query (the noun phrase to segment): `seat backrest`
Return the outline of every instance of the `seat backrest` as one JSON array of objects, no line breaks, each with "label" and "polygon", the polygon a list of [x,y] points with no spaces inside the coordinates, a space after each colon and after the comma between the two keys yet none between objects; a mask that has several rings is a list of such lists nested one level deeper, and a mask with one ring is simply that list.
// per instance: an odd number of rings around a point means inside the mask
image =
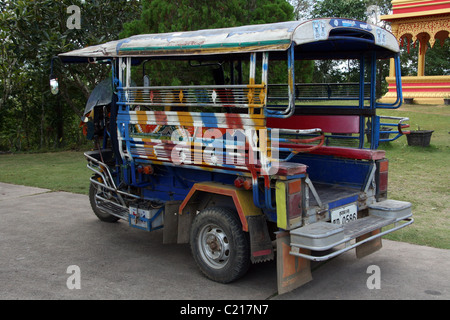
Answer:
[{"label": "seat backrest", "polygon": [[323,132],[328,133],[346,134],[355,133],[360,133],[360,127],[359,116],[353,115],[295,115],[285,119],[279,118],[267,118],[267,128],[290,129],[309,129],[320,128]]}]

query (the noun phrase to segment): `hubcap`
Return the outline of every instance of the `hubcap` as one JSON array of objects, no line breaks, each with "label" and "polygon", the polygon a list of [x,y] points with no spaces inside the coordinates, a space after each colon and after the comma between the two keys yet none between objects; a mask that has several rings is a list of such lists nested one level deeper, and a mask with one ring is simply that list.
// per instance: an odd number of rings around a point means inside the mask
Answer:
[{"label": "hubcap", "polygon": [[200,234],[198,240],[199,250],[203,260],[211,267],[215,269],[221,269],[228,263],[230,255],[230,246],[229,242],[228,237],[221,228],[215,225],[206,225],[201,229]]}]

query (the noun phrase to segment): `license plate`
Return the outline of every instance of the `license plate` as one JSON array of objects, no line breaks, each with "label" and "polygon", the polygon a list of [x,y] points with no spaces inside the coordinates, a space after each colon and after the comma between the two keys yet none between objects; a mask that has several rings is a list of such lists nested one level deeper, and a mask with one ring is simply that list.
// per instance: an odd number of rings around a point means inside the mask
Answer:
[{"label": "license plate", "polygon": [[356,204],[349,204],[351,205],[347,205],[330,210],[330,212],[331,222],[335,224],[344,224],[357,219],[357,208]]}]

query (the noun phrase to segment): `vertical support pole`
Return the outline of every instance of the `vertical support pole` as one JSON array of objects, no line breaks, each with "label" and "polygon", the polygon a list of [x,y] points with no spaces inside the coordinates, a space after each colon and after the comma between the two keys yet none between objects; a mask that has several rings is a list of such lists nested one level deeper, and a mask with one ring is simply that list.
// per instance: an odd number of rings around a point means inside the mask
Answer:
[{"label": "vertical support pole", "polygon": [[127,57],[126,62],[126,88],[131,87],[131,57]]},{"label": "vertical support pole", "polygon": [[264,109],[267,103],[268,83],[268,68],[269,54],[268,52],[264,52],[263,54],[262,67],[261,83],[264,87],[261,90],[260,96],[260,100],[263,105]]},{"label": "vertical support pole", "polygon": [[[376,108],[376,52],[371,53],[371,58],[370,91],[370,109],[373,109],[372,110]],[[379,120],[376,116],[372,116],[371,127],[371,149],[376,149],[378,145],[378,132]]]},{"label": "vertical support pole", "polygon": [[250,54],[250,68],[249,79],[249,83],[250,85],[254,85],[255,83],[256,65],[256,53],[254,52]]},{"label": "vertical support pole", "polygon": [[[269,136],[267,128],[265,129],[259,129],[260,153],[260,158],[263,165],[263,171],[265,175],[265,181],[268,177],[271,164],[271,149],[269,143]],[[264,88],[261,88],[260,97],[260,101],[263,105],[263,109],[266,105],[267,101],[267,94],[268,86],[267,88],[268,74],[268,62],[269,52],[263,52],[262,57],[262,63],[261,84]],[[270,178],[269,181],[269,190],[265,192],[270,192]],[[269,209],[271,204],[266,201],[267,205],[269,205]]]},{"label": "vertical support pole", "polygon": [[263,57],[262,64],[262,69],[261,84],[263,85],[267,85],[268,77],[268,64],[269,54],[268,52],[264,52],[262,56]]},{"label": "vertical support pole", "polygon": [[256,53],[254,52],[250,54],[250,64],[249,83],[249,87],[247,96],[248,100],[249,110],[249,114],[254,114],[254,105],[253,107],[254,101],[254,90],[253,86],[255,85],[256,67]]},{"label": "vertical support pole", "polygon": [[429,37],[423,36],[422,35],[419,39],[419,48],[418,65],[418,69],[417,76],[424,76],[425,74],[425,57],[428,46]]},{"label": "vertical support pole", "polygon": [[371,141],[371,149],[377,149],[379,145],[379,140],[380,122],[380,117],[378,116],[372,116],[372,120]]},{"label": "vertical support pole", "polygon": [[376,96],[376,63],[377,59],[376,56],[376,52],[373,52],[371,56],[371,70],[370,93],[370,108],[373,109],[375,108]]},{"label": "vertical support pole", "polygon": [[365,127],[365,123],[366,117],[362,115],[359,118],[359,147],[361,150],[364,146]]},{"label": "vertical support pole", "polygon": [[[127,153],[130,167],[129,168],[130,172],[128,172],[128,167],[125,167],[123,173],[125,181],[129,184],[131,183],[134,184],[136,183],[136,179],[134,163],[133,159],[131,156],[130,138],[129,125],[131,124],[122,124],[125,126],[123,139],[125,140]],[[126,60],[126,70],[125,68],[126,80],[125,78],[126,88],[131,87],[131,57],[127,57]],[[129,90],[124,90],[126,101],[129,102]],[[130,111],[130,105],[126,105],[126,111]]]},{"label": "vertical support pole", "polygon": [[[112,148],[116,160],[116,164],[121,165],[122,163],[122,156],[119,150],[118,135],[118,131],[117,118],[118,108],[119,108],[117,104],[118,100],[118,94],[113,93],[110,114],[110,118],[109,129]],[[116,87],[121,85],[121,65],[122,59],[120,58],[117,60],[113,60],[111,65],[115,67],[112,69],[113,86],[113,92],[116,92]],[[116,184],[119,185],[119,180],[120,174],[116,177]]]},{"label": "vertical support pole", "polygon": [[123,70],[122,68],[123,58],[119,58],[119,60],[117,68],[119,81],[120,84],[123,84]]},{"label": "vertical support pole", "polygon": [[359,62],[360,66],[359,93],[359,107],[360,109],[364,108],[364,104],[365,82],[365,69],[364,56],[362,56]]},{"label": "vertical support pole", "polygon": [[[362,109],[364,108],[364,104],[365,102],[364,98],[365,92],[365,67],[364,56],[361,56],[359,64],[360,64],[359,96],[359,108]],[[360,116],[359,135],[359,148],[363,148],[364,144],[365,121],[365,116]]]},{"label": "vertical support pole", "polygon": [[288,51],[288,80],[289,102],[289,106],[288,110],[290,110],[289,114],[293,113],[293,112],[295,108],[295,74],[294,67],[295,63],[294,54],[294,47],[292,44]]},{"label": "vertical support pole", "polygon": [[395,104],[399,103],[397,107],[400,107],[403,101],[402,83],[401,78],[401,65],[400,56],[398,53],[395,57],[395,63],[394,61],[396,80],[396,85],[397,99]]}]

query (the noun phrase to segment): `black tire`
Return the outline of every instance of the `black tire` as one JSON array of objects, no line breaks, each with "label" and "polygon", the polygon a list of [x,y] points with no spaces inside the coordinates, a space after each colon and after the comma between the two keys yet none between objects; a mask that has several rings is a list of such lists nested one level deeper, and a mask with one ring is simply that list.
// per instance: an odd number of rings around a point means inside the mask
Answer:
[{"label": "black tire", "polygon": [[190,238],[190,243],[193,257],[201,271],[210,279],[222,283],[228,283],[236,280],[243,276],[248,270],[250,266],[250,247],[248,234],[242,230],[242,226],[237,213],[229,209],[221,207],[211,207],[205,209],[195,217],[191,227]]},{"label": "black tire", "polygon": [[89,194],[89,199],[92,209],[95,214],[101,221],[113,223],[114,222],[118,222],[119,218],[108,213],[98,208],[97,203],[97,199],[96,201],[95,195],[99,193],[102,193],[102,187],[92,182],[90,183]]}]

